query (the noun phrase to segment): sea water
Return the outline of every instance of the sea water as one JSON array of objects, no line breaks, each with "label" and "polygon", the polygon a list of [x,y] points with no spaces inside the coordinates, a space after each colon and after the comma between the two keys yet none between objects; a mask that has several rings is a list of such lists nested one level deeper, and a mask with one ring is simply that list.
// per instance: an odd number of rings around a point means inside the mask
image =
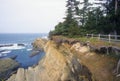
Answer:
[{"label": "sea water", "polygon": [[0,59],[6,58],[10,57],[17,56],[15,59],[16,61],[20,63],[21,66],[20,67],[26,68],[33,65],[37,64],[39,60],[43,57],[45,53],[43,52],[39,52],[41,53],[35,56],[31,57],[30,56],[30,55],[32,51],[32,44],[31,44],[36,38],[40,38],[47,37],[47,34],[0,34]]}]

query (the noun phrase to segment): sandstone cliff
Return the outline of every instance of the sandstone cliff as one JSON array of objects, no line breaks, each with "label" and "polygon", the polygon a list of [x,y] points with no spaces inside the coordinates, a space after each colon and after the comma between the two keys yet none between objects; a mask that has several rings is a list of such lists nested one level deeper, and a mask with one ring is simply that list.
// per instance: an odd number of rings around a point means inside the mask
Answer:
[{"label": "sandstone cliff", "polygon": [[[87,81],[92,81],[91,76],[92,76],[88,68],[81,64],[79,60],[79,59],[72,54],[68,48],[66,48],[63,44],[59,49],[55,46],[57,45],[52,41],[48,41],[44,46],[44,50],[46,53],[45,57],[40,61],[38,65],[34,67],[30,67],[27,69],[19,68],[16,74],[12,75],[7,81],[84,81],[82,80]],[[34,42],[37,44],[35,45],[39,45],[40,41]]]},{"label": "sandstone cliff", "polygon": [[47,42],[41,39],[37,39],[34,43],[34,46],[40,49],[43,48],[46,53],[46,54],[43,58],[38,64],[38,65],[34,67],[30,67],[27,69],[19,68],[16,74],[12,75],[7,81],[120,81],[120,78],[115,76],[112,72],[113,72],[113,68],[114,69],[117,62],[112,58],[107,56],[95,54],[94,52],[90,52],[90,48],[86,46],[81,45],[79,41],[70,40],[70,41],[67,39],[56,39],[52,39],[52,41],[50,40]]}]

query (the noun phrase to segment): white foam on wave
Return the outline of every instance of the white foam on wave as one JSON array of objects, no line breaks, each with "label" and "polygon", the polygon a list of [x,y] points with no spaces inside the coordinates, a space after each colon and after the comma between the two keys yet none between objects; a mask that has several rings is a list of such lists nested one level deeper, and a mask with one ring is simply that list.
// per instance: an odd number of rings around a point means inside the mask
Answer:
[{"label": "white foam on wave", "polygon": [[31,51],[33,49],[27,49],[27,51]]},{"label": "white foam on wave", "polygon": [[7,54],[11,52],[10,50],[6,50],[2,52],[0,53],[2,54]]},{"label": "white foam on wave", "polygon": [[11,46],[6,46],[0,47],[0,50],[13,50],[24,49],[26,47],[22,46],[19,46],[18,44],[14,44]]},{"label": "white foam on wave", "polygon": [[0,53],[0,57],[7,56],[7,54]]}]

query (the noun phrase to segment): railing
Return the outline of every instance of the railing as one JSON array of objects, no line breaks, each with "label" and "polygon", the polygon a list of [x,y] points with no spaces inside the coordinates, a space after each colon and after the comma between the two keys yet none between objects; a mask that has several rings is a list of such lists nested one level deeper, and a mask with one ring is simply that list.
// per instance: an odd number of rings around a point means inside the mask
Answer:
[{"label": "railing", "polygon": [[98,40],[103,40],[111,42],[120,42],[120,35],[112,35],[108,34],[110,35],[97,34],[98,35],[92,34],[87,34],[87,37],[95,38],[93,37],[100,39]]}]

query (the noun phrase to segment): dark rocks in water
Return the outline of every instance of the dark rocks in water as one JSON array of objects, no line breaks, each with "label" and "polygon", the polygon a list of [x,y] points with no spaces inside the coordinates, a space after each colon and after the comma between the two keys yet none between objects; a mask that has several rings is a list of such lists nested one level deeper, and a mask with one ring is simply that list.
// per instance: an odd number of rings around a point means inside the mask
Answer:
[{"label": "dark rocks in water", "polygon": [[[0,47],[10,47],[15,45],[13,44],[4,44],[0,45]],[[25,46],[25,44],[20,43],[18,44],[16,45],[18,46]]]},{"label": "dark rocks in water", "polygon": [[16,59],[18,55],[14,55],[14,56],[9,57],[14,60],[15,59]]},{"label": "dark rocks in water", "polygon": [[14,45],[12,44],[7,44],[3,45],[0,45],[0,47],[9,47]]},{"label": "dark rocks in water", "polygon": [[3,79],[7,79],[11,74],[11,73],[19,67],[19,63],[15,61],[10,58],[6,58],[4,59],[0,59],[0,78]]},{"label": "dark rocks in water", "polygon": [[7,51],[5,50],[0,50],[0,53],[3,52]]},{"label": "dark rocks in water", "polygon": [[39,50],[37,51],[36,50],[32,51],[32,53],[30,55],[30,57],[32,57],[37,55],[41,52]]},{"label": "dark rocks in water", "polygon": [[20,46],[25,46],[25,44],[21,44],[23,43],[19,44],[16,45]]}]

